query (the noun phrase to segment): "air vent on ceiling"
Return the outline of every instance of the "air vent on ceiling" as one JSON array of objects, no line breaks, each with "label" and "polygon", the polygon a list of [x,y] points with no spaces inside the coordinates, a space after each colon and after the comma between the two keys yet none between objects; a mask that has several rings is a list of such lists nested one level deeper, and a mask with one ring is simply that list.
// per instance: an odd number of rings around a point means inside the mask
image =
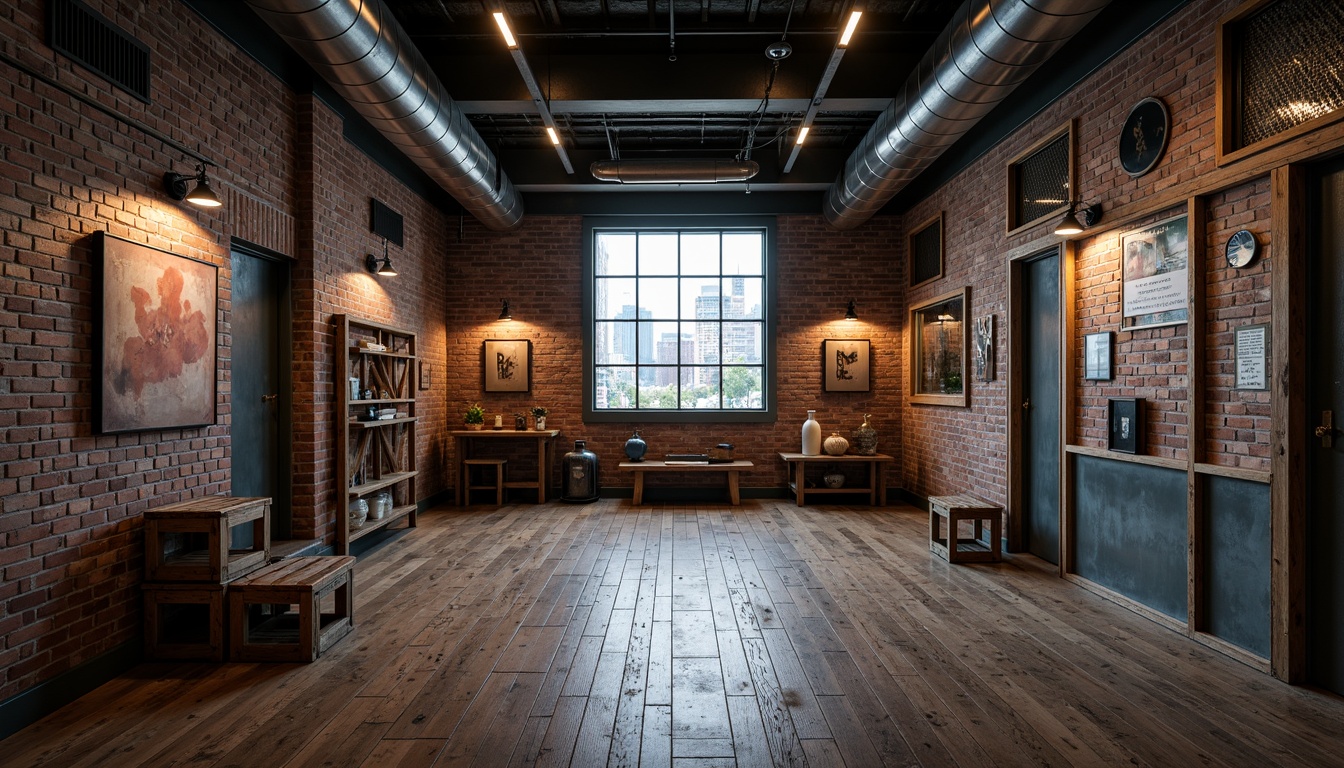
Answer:
[{"label": "air vent on ceiling", "polygon": [[150,51],[148,47],[125,32],[95,10],[78,0],[48,0],[48,44],[54,49],[93,71],[142,101],[150,103]]},{"label": "air vent on ceiling", "polygon": [[385,204],[376,199],[371,199],[371,231],[399,247],[403,245],[403,216],[390,208]]}]

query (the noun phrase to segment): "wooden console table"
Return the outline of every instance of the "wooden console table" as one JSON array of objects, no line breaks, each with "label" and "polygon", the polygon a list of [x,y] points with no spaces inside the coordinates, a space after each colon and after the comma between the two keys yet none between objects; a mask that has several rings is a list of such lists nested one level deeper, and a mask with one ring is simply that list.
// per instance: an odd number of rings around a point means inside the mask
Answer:
[{"label": "wooden console table", "polygon": [[451,431],[456,447],[457,481],[455,485],[455,501],[460,506],[468,502],[466,466],[465,461],[472,458],[473,446],[490,442],[534,442],[537,453],[538,470],[536,478],[507,480],[503,484],[503,488],[523,488],[535,490],[537,494],[537,503],[544,503],[548,496],[548,486],[554,451],[554,440],[560,435],[560,430],[516,430],[508,429],[496,430],[485,429],[481,430],[457,430]]},{"label": "wooden console table", "polygon": [[633,470],[635,474],[635,481],[633,497],[633,504],[637,506],[643,504],[644,476],[646,472],[726,472],[729,496],[732,505],[740,505],[740,494],[739,477],[740,471],[754,466],[750,460],[736,460],[731,462],[715,463],[710,464],[700,463],[691,464],[679,463],[670,464],[664,461],[621,462],[618,468]]},{"label": "wooden console table", "polygon": [[[792,476],[789,482],[790,489],[795,493],[796,503],[800,506],[804,505],[808,496],[815,495],[869,493],[869,505],[885,505],[886,491],[885,464],[893,462],[895,457],[882,454],[867,455],[847,454],[839,456],[823,455],[806,455],[799,453],[779,453],[779,457],[790,466]],[[809,488],[805,483],[805,472],[809,464],[828,464],[843,465],[855,463],[868,464],[868,487],[848,486],[836,488],[822,486]]]}]

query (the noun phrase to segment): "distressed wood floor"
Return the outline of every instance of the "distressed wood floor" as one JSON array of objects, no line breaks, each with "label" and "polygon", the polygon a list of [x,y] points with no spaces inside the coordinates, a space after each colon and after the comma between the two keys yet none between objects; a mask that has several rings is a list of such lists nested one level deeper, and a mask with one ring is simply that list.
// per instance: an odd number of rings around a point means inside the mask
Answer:
[{"label": "distressed wood floor", "polygon": [[606,500],[586,506],[552,505],[439,510],[423,516],[421,527],[363,557],[356,568],[356,631],[313,665],[144,664],[0,744],[0,763],[16,766],[379,766],[904,766],[1133,765],[1324,766],[1344,763],[1344,702],[1334,696],[1285,685],[1053,576],[1043,562],[1024,555],[997,565],[951,566],[927,552],[927,519],[912,508],[795,507],[791,502],[747,500],[742,507],[631,507],[628,501]]}]

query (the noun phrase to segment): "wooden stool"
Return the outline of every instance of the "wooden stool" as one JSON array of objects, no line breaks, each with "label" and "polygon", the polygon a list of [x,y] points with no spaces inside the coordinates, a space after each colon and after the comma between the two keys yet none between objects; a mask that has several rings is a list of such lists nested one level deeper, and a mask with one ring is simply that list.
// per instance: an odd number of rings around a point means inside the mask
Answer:
[{"label": "wooden stool", "polygon": [[[356,559],[351,556],[306,556],[277,562],[229,585],[228,592],[230,633],[229,654],[231,661],[278,661],[311,662],[353,629],[353,565]],[[321,600],[328,594],[334,594],[333,613],[322,613]]]},{"label": "wooden stool", "polygon": [[[465,499],[470,503],[470,492],[474,490],[496,490],[496,505],[502,506],[504,502],[505,467],[508,462],[504,459],[463,459],[464,469],[464,482],[466,486]],[[494,467],[494,485],[472,484],[470,475],[472,466]]]},{"label": "wooden stool", "polygon": [[[271,499],[267,497],[250,498],[222,496],[210,496],[192,499],[145,511],[146,582],[171,582],[190,581],[224,584],[268,563],[270,540],[269,518]],[[250,548],[230,549],[231,529],[252,521],[252,544]]]},{"label": "wooden stool", "polygon": [[[971,562],[997,562],[1001,560],[1001,541],[1002,507],[985,502],[967,494],[950,496],[929,497],[930,519],[930,550],[952,563]],[[974,528],[974,538],[959,538],[959,524],[963,521],[972,521]],[[990,523],[990,542],[982,541],[984,522]],[[940,520],[947,520],[948,531],[945,539],[941,534]]]},{"label": "wooden stool", "polygon": [[146,659],[155,660],[169,659],[220,662],[225,661],[225,635],[224,598],[226,586],[210,584],[160,584],[146,583],[142,585],[145,619],[144,652]]}]

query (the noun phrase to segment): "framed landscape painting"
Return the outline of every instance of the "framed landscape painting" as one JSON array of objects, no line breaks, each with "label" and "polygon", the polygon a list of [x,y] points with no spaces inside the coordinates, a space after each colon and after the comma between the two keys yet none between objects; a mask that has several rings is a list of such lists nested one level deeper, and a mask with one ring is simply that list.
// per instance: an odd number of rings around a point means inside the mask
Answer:
[{"label": "framed landscape painting", "polygon": [[100,288],[98,367],[100,372],[96,422],[101,433],[112,433],[209,425],[215,423],[217,266],[100,233],[95,242]]}]

